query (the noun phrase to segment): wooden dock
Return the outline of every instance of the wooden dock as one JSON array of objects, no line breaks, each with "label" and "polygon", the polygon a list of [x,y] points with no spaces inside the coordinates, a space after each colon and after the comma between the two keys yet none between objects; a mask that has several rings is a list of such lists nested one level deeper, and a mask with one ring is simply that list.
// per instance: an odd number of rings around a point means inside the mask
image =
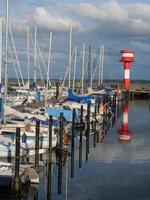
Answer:
[{"label": "wooden dock", "polygon": [[131,90],[130,92],[130,96],[131,98],[140,99],[150,99],[150,90]]},{"label": "wooden dock", "polygon": [[143,90],[137,89],[139,90],[133,89],[129,91],[122,91],[123,93],[127,93],[128,94],[130,99],[132,100],[133,99],[146,99],[144,100],[150,99],[150,90]]}]

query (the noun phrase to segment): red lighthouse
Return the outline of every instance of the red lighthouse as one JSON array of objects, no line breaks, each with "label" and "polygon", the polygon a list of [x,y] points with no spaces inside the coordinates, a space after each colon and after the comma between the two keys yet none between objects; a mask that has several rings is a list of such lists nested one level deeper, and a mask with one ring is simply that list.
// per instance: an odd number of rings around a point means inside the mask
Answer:
[{"label": "red lighthouse", "polygon": [[122,58],[121,56],[120,62],[123,62],[124,64],[124,73],[123,86],[125,90],[129,90],[130,88],[130,72],[131,62],[134,62],[135,60],[134,56],[135,52],[131,50],[122,50],[121,52]]},{"label": "red lighthouse", "polygon": [[131,132],[128,127],[128,118],[129,110],[128,105],[125,105],[123,109],[123,117],[121,130],[120,128],[118,132],[119,132],[119,136],[120,142],[122,142],[129,143],[131,140]]}]

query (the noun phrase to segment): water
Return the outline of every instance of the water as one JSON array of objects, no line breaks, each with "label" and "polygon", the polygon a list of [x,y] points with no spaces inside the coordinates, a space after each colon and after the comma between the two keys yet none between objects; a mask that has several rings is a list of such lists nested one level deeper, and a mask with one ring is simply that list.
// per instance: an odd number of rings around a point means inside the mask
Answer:
[{"label": "water", "polygon": [[[150,200],[150,101],[133,101],[128,105],[129,114],[128,118],[129,122],[128,126],[129,130],[129,134],[125,138],[129,140],[120,140],[119,136],[123,137],[118,131],[122,126],[122,115],[120,118],[116,118],[114,127],[109,130],[105,136],[103,143],[99,144],[94,148],[92,143],[92,139],[91,137],[90,152],[88,162],[85,162],[85,148],[83,148],[83,161],[82,170],[79,170],[78,165],[78,138],[75,142],[76,146],[75,159],[75,175],[74,179],[70,179],[70,156],[68,162],[63,166],[62,185],[62,194],[58,195],[57,191],[58,179],[57,175],[58,169],[58,165],[52,165],[52,174],[51,181],[52,185],[51,192],[51,197],[48,197],[47,199],[58,200],[132,200]],[[46,199],[45,184],[46,186],[46,171],[43,171],[44,167],[41,170],[41,181],[38,189],[37,187],[38,195],[34,199]],[[34,194],[27,197],[23,199],[33,199]]]}]

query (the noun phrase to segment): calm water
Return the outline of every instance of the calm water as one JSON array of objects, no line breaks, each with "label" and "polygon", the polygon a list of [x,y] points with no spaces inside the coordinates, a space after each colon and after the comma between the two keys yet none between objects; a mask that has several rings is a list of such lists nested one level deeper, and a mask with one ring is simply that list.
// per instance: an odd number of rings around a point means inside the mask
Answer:
[{"label": "calm water", "polygon": [[[62,193],[61,195],[57,195],[57,175],[58,169],[56,165],[52,165],[52,176],[51,180],[52,184],[52,190],[50,199],[55,200],[128,200],[150,200],[150,101],[135,101],[129,103],[129,124],[128,124],[130,132],[129,137],[131,140],[125,143],[119,140],[119,134],[117,130],[121,128],[122,124],[122,116],[115,121],[115,126],[108,131],[104,139],[103,143],[99,144],[94,149],[92,142],[92,137],[91,140],[90,153],[88,162],[85,162],[85,149],[83,149],[83,163],[82,170],[79,170],[78,165],[78,140],[75,141],[76,145],[75,160],[75,175],[74,179],[70,179],[70,159],[63,168]],[[29,197],[26,199],[46,199],[46,188],[45,190],[46,180],[44,174],[47,172],[43,171],[41,174],[41,182],[38,191],[38,196],[34,197]]]}]

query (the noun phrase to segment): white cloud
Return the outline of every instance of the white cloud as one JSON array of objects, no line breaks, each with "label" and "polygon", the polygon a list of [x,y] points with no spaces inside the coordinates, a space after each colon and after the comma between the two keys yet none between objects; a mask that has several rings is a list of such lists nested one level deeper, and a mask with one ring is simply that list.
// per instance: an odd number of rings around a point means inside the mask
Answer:
[{"label": "white cloud", "polygon": [[120,21],[127,18],[127,12],[123,9],[121,5],[117,4],[119,3],[115,1],[111,1],[111,2],[104,4],[98,5],[100,6],[95,6],[89,3],[81,3],[75,6],[75,8],[79,14],[83,15],[82,16],[90,18],[94,20],[103,21]]},{"label": "white cloud", "polygon": [[[88,3],[83,3],[77,4],[73,6],[76,12],[81,16],[94,21],[96,25],[92,27],[96,28],[100,28],[102,32],[104,31],[108,31],[108,30],[112,33],[123,33],[127,35],[146,35],[150,34],[150,25],[149,27],[150,21],[150,4],[139,3],[121,4],[117,1],[112,0],[108,3],[102,4],[100,4],[96,6],[92,4]],[[106,30],[102,30],[102,28],[104,29]]]},{"label": "white cloud", "polygon": [[[51,11],[47,11],[44,7],[37,7],[35,10],[33,18],[36,24],[43,28],[50,29],[56,31],[68,31],[70,24],[70,18],[65,16],[62,16],[52,10]],[[76,30],[81,30],[81,25],[78,21],[74,20],[73,21],[73,28]]]},{"label": "white cloud", "polygon": [[[32,27],[33,27],[36,25],[43,30],[49,30],[57,32],[65,32],[69,30],[70,23],[71,17],[66,13],[60,13],[57,9],[57,7],[49,7],[51,6],[43,7],[29,7],[29,5],[24,3],[19,4],[20,7],[19,7],[22,13],[20,17],[16,17],[14,16],[10,18],[10,22],[14,31],[25,32],[26,30],[26,26],[28,25]],[[73,29],[75,31],[81,31],[84,29],[83,28],[79,21],[74,18],[72,19]]]}]

